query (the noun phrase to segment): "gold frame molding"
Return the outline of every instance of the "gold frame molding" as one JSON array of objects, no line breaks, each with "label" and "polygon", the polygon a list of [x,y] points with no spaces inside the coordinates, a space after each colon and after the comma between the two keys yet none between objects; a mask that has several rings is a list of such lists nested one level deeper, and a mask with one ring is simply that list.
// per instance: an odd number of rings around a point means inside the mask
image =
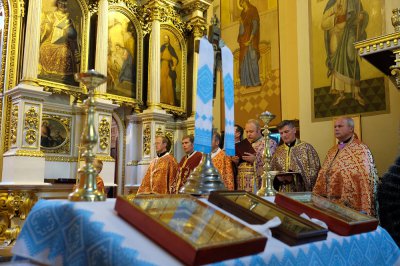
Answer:
[{"label": "gold frame molding", "polygon": [[[2,39],[2,43],[3,47],[2,51],[1,70],[1,77],[0,84],[1,88],[4,88],[1,93],[14,88],[18,82],[19,78],[19,71],[21,63],[14,58],[19,58],[20,54],[20,48],[19,50],[23,22],[22,22],[25,16],[25,5],[24,1],[18,0],[13,0],[11,1],[3,1],[4,17],[4,25]],[[1,104],[1,126],[1,149],[3,153],[10,149],[10,139],[11,133],[10,124],[11,115],[10,115],[12,103],[11,102],[11,97],[2,97]]]}]

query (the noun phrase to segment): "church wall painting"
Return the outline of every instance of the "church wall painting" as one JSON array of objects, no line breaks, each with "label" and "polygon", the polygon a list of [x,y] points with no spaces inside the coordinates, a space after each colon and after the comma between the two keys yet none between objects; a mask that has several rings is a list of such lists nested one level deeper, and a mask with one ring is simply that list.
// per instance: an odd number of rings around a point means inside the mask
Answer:
[{"label": "church wall painting", "polygon": [[57,114],[43,114],[43,117],[41,127],[41,135],[40,144],[41,150],[46,153],[65,154],[70,154],[71,148],[71,143],[70,136],[71,132],[72,118],[69,116],[61,116]]},{"label": "church wall painting", "polygon": [[118,2],[114,2],[109,4],[108,17],[108,37],[107,72],[107,86],[106,97],[111,100],[117,103],[121,103],[132,106],[139,106],[143,104],[142,99],[142,87],[143,55],[143,32],[139,21],[137,18],[139,15],[136,10],[128,7]]},{"label": "church wall painting", "polygon": [[186,92],[186,56],[187,52],[182,35],[173,26],[166,24],[162,24],[160,34],[160,104],[165,109],[177,112],[185,112]]},{"label": "church wall painting", "polygon": [[42,0],[42,8],[40,30],[39,63],[38,64],[38,79],[71,86],[80,86],[74,79],[73,75],[85,68],[85,61],[81,61],[84,56],[83,45],[85,24],[84,15],[81,3],[76,0]]},{"label": "church wall painting", "polygon": [[107,93],[135,99],[136,97],[136,87],[137,82],[136,71],[137,49],[137,36],[136,29],[132,21],[123,13],[116,11],[109,11],[108,20],[108,27],[109,31],[108,44],[107,73]]},{"label": "church wall painting", "polygon": [[[261,113],[268,110],[278,117],[272,121],[270,125],[275,125],[281,121],[281,110],[279,42],[278,7],[278,1],[274,0],[230,0],[228,1],[221,1],[221,36],[226,45],[232,50],[234,57],[234,80],[235,114],[235,123],[244,126],[249,118],[258,118]],[[253,29],[253,25],[257,25],[260,32],[251,37],[251,32],[257,32],[257,29]]]},{"label": "church wall painting", "polygon": [[360,114],[367,115],[388,112],[389,108],[389,100],[387,86],[387,82],[379,71],[366,61],[360,58],[354,46],[354,42],[382,35],[384,26],[384,0],[311,0],[310,5],[311,18],[310,35],[312,88],[313,116],[313,121],[328,120],[336,116]]}]

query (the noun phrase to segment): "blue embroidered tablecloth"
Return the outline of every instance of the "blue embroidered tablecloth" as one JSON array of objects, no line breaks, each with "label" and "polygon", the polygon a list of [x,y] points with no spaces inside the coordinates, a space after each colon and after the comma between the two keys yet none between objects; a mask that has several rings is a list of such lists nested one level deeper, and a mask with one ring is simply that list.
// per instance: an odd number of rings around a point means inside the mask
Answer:
[{"label": "blue embroidered tablecloth", "polygon": [[[13,249],[14,260],[29,259],[41,263],[51,265],[180,265],[181,263],[130,225],[116,215],[114,210],[115,200],[110,198],[105,202],[82,202],[76,203],[60,200],[41,200],[34,206],[25,223]],[[264,252],[259,254],[220,262],[216,265],[361,265],[400,265],[400,250],[386,231],[379,226],[376,231],[347,237],[342,237],[330,232],[327,240],[315,242],[309,244],[291,247],[273,238],[269,238]]]}]

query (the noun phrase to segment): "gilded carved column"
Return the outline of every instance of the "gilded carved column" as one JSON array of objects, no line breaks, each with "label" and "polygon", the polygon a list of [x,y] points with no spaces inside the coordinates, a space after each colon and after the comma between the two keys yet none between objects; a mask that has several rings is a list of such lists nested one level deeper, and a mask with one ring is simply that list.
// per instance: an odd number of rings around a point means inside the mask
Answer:
[{"label": "gilded carved column", "polygon": [[[96,71],[104,75],[107,75],[107,60],[106,60],[108,52],[108,0],[100,0],[98,3],[98,14],[97,29],[96,44],[95,67]],[[107,84],[105,83],[96,88],[96,92],[106,93]]]},{"label": "gilded carved column", "polygon": [[24,51],[24,55],[22,67],[22,83],[32,84],[37,77],[38,67],[39,54],[40,36],[40,24],[42,0],[30,0],[29,2],[27,18],[25,39]]}]

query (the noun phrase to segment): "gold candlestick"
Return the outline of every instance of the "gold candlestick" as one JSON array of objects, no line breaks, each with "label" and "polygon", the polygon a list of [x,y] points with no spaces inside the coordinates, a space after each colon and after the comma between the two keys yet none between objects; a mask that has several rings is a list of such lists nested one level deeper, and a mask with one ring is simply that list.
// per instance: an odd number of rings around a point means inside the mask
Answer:
[{"label": "gold candlestick", "polygon": [[98,138],[95,127],[95,112],[94,89],[106,81],[106,77],[102,74],[93,70],[88,70],[90,71],[75,74],[75,80],[83,83],[86,87],[88,91],[88,97],[85,102],[86,106],[86,121],[83,132],[81,137],[81,141],[84,151],[82,155],[85,159],[86,164],[83,168],[82,178],[84,178],[85,182],[83,188],[77,187],[74,192],[69,194],[69,201],[105,201],[107,196],[103,193],[97,190],[96,180],[97,172],[92,164],[95,157],[93,150],[94,146],[97,144]]},{"label": "gold candlestick", "polygon": [[262,183],[261,188],[257,191],[257,195],[262,197],[269,196],[275,196],[276,192],[273,187],[273,177],[270,171],[270,163],[272,156],[270,149],[270,145],[269,140],[270,140],[269,133],[270,133],[268,124],[277,116],[269,112],[265,112],[260,115],[260,119],[264,122],[264,128],[263,133],[265,141],[265,144],[263,152],[263,158],[264,162],[262,178]]}]

